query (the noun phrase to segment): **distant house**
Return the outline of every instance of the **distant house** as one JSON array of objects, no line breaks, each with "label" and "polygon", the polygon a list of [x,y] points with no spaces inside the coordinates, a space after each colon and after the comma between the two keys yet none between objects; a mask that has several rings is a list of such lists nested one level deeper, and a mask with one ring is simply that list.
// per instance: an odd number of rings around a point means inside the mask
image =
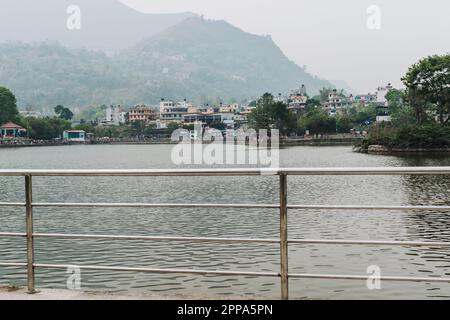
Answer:
[{"label": "distant house", "polygon": [[325,110],[327,110],[330,116],[334,116],[338,113],[347,108],[351,106],[351,104],[346,97],[339,93],[338,93],[336,89],[334,89],[329,93],[327,101],[325,102],[323,106],[324,106]]},{"label": "distant house", "polygon": [[156,112],[149,107],[145,105],[137,105],[129,111],[128,116],[129,122],[134,122],[139,121],[148,122],[156,120],[157,116]]},{"label": "distant house", "polygon": [[367,94],[360,94],[353,96],[354,95],[350,95],[349,99],[352,104],[355,105],[362,105],[366,106],[376,101],[377,100],[377,96],[378,95],[369,93]]},{"label": "distant house", "polygon": [[24,117],[27,118],[41,118],[42,116],[41,112],[30,110],[22,110],[24,111],[19,111],[19,114]]},{"label": "distant house", "polygon": [[106,108],[106,115],[105,119],[101,122],[101,124],[106,125],[119,125],[126,122],[126,112],[123,111],[120,105],[118,106],[114,106],[112,105]]},{"label": "distant house", "polygon": [[174,122],[183,122],[183,117],[186,115],[195,113],[195,110],[192,110],[193,105],[185,100],[181,102],[166,101],[165,99],[161,99],[160,106],[160,118],[161,122],[165,123]]},{"label": "distant house", "polygon": [[67,130],[63,132],[63,139],[64,141],[77,142],[85,142],[86,140],[86,132],[82,130]]},{"label": "distant house", "polygon": [[9,122],[1,126],[0,127],[0,137],[5,138],[14,138],[21,137],[25,136],[27,130],[24,128],[14,123],[10,122]]},{"label": "distant house", "polygon": [[305,85],[302,85],[300,89],[292,91],[288,99],[287,100],[288,105],[288,109],[297,110],[301,109],[305,109],[308,99]]}]

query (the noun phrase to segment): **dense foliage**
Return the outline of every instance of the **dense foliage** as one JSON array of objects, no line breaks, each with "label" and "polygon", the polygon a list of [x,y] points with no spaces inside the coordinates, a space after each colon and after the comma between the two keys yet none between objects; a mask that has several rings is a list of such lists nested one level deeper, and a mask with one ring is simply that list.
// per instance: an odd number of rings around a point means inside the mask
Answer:
[{"label": "dense foliage", "polygon": [[71,123],[63,119],[56,117],[48,117],[44,118],[27,118],[20,121],[23,126],[28,129],[28,134],[29,138],[37,140],[51,140],[57,138],[62,138],[63,131],[71,129]]},{"label": "dense foliage", "polygon": [[410,149],[422,148],[431,149],[450,148],[450,54],[440,56],[434,55],[423,59],[411,66],[402,80],[406,87],[405,91],[392,90],[386,95],[392,120],[388,127],[380,128],[373,128],[367,138],[360,142],[360,147],[365,150],[371,145],[382,145],[389,148]]},{"label": "dense foliage", "polygon": [[441,56],[435,55],[423,59],[409,68],[408,72],[402,79],[407,89],[405,93],[406,100],[414,111],[418,125],[422,124],[428,121],[430,116],[436,116],[438,122],[442,124],[447,124],[450,120],[450,54]]},{"label": "dense foliage", "polygon": [[386,128],[374,128],[366,139],[362,140],[359,145],[362,149],[366,149],[371,145],[382,145],[388,148],[409,149],[431,149],[450,148],[450,126],[444,126],[434,123],[430,123],[428,124],[419,126],[413,125],[396,128],[392,127]]},{"label": "dense foliage", "polygon": [[18,112],[16,104],[16,98],[12,92],[8,89],[3,87],[0,87],[0,125],[1,125],[9,121],[17,121],[18,116]]}]

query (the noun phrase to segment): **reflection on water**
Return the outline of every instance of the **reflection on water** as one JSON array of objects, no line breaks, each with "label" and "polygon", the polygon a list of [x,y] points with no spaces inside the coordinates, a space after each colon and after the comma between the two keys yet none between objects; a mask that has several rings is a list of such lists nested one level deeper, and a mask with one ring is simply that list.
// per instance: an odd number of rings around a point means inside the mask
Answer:
[{"label": "reflection on water", "polygon": [[[123,208],[101,209],[35,208],[35,231],[40,232],[74,233],[272,238],[278,236],[278,212],[270,209],[170,209],[166,208],[136,209]],[[34,200],[41,202],[165,202],[278,203],[278,182],[277,177],[116,177],[86,178],[38,177],[34,178]],[[36,262],[41,263],[92,264],[119,266],[267,271],[278,271],[278,245],[244,244],[207,244],[170,242],[40,239],[36,241]],[[444,212],[411,212],[311,210],[289,210],[289,238],[450,241],[450,215]],[[375,204],[398,205],[450,205],[450,177],[421,176],[288,177],[289,204]],[[290,272],[365,275],[368,265],[378,265],[385,276],[450,276],[450,251],[446,248],[427,248],[331,245],[290,245]],[[164,145],[143,146],[83,146],[31,148],[0,150],[0,168],[171,168],[170,146]],[[231,294],[251,294],[277,298],[279,294],[279,279],[226,276],[158,275],[137,273],[82,271],[82,285],[84,289],[108,290],[165,291]],[[368,291],[365,281],[301,279],[289,281],[292,298],[401,298],[450,297],[450,284],[382,282],[382,290]],[[450,165],[450,158],[445,156],[409,157],[371,156],[352,152],[350,147],[291,147],[280,151],[282,167],[395,166],[431,166]],[[24,232],[24,210],[16,208],[0,208],[0,231]],[[23,201],[23,178],[0,177],[0,201]],[[2,239],[0,243],[0,261],[25,261],[24,239]],[[38,270],[37,286],[65,288],[67,275],[64,270]],[[25,283],[25,270],[0,268],[0,283]]]}]

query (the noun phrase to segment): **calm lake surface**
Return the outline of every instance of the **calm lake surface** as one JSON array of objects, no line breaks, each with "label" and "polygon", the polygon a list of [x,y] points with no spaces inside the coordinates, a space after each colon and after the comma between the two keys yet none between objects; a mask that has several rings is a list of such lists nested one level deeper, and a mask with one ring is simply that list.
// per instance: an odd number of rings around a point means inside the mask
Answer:
[{"label": "calm lake surface", "polygon": [[[95,209],[35,208],[35,232],[134,235],[239,237],[271,238],[278,237],[278,211],[273,209]],[[203,244],[171,242],[39,239],[35,241],[36,263],[69,264],[191,269],[261,271],[279,272],[278,244]],[[278,203],[278,177],[253,177],[34,177],[34,200],[40,202],[145,202]],[[289,238],[450,241],[450,214],[443,212],[414,212],[303,210],[289,210]],[[288,200],[290,204],[450,205],[450,177],[412,176],[337,177],[288,177]],[[290,272],[365,275],[368,265],[378,265],[385,276],[433,276],[450,277],[450,248],[357,246],[345,245],[293,245],[289,249]],[[71,146],[0,149],[0,168],[16,169],[33,168],[51,169],[76,168],[91,169],[146,168],[172,168],[171,145],[81,145]],[[234,294],[250,294],[271,298],[279,298],[279,279],[229,276],[158,275],[125,272],[82,271],[82,289],[86,290]],[[290,279],[290,298],[347,299],[450,298],[450,284],[383,282],[381,290],[368,290],[364,280],[294,280]],[[427,156],[413,157],[379,156],[355,153],[348,147],[291,147],[280,150],[281,167],[450,166],[450,156]],[[25,215],[23,208],[0,208],[0,232],[25,232]],[[26,254],[24,239],[0,238],[0,260],[25,262]],[[24,201],[24,178],[0,177],[0,201]],[[65,270],[51,270],[37,269],[37,287],[66,288],[67,274]],[[25,270],[0,267],[0,284],[26,284]]]}]

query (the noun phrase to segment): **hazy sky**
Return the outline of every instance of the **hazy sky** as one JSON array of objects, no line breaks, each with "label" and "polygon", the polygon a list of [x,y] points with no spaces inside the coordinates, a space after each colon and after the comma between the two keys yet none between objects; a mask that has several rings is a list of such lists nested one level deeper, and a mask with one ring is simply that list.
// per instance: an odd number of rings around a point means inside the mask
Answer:
[{"label": "hazy sky", "polygon": [[[189,11],[204,15],[210,19],[223,19],[248,32],[263,35],[270,35],[289,58],[301,66],[306,65],[309,72],[331,80],[345,80],[356,90],[361,93],[372,92],[377,86],[392,82],[396,87],[401,85],[400,79],[410,65],[425,55],[450,53],[450,0],[284,0],[119,0],[139,10],[151,13],[165,13]],[[371,5],[376,5],[380,10],[380,29],[369,29],[366,22],[370,18],[376,19],[376,13],[367,11]],[[377,26],[376,20],[371,19],[371,26]]]}]

